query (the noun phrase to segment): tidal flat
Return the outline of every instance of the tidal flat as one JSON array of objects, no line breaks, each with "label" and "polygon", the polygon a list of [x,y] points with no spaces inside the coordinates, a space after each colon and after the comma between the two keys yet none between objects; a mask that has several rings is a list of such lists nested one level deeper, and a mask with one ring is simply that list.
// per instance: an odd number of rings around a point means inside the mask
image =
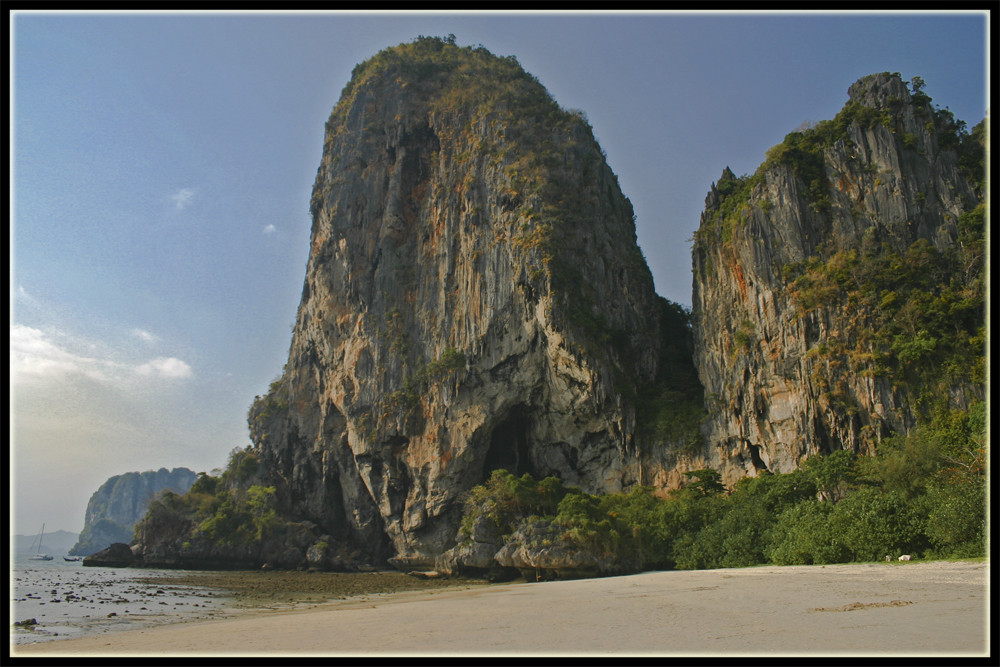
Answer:
[{"label": "tidal flat", "polygon": [[395,571],[354,572],[350,573],[295,571],[204,571],[85,567],[80,562],[48,561],[30,561],[22,558],[15,561],[11,574],[11,646],[60,642],[77,638],[143,629],[154,626],[232,617],[253,610],[289,610],[334,601],[371,596],[386,596],[409,591],[486,585],[481,580],[458,578],[422,578]]},{"label": "tidal flat", "polygon": [[366,572],[278,571],[194,571],[172,572],[166,577],[159,576],[141,577],[137,580],[152,585],[169,584],[224,591],[237,609],[258,609],[277,608],[305,604],[315,604],[368,595],[387,595],[409,591],[482,586],[488,585],[484,580],[459,577],[420,577],[394,570]]}]

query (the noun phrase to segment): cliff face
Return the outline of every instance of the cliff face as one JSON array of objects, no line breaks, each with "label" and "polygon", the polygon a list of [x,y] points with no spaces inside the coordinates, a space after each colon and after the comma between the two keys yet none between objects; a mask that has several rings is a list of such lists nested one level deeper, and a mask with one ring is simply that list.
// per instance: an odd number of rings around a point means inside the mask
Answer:
[{"label": "cliff face", "polygon": [[[912,94],[898,75],[880,74],[864,78],[849,88],[850,101],[835,119],[786,138],[752,177],[737,178],[727,169],[709,193],[694,247],[693,316],[696,365],[708,398],[707,459],[729,484],[748,473],[792,471],[807,456],[843,447],[870,454],[882,436],[910,431],[932,399],[915,387],[922,353],[940,353],[953,341],[934,339],[920,313],[947,289],[971,290],[967,281],[954,288],[961,275],[947,275],[945,263],[968,246],[960,241],[960,220],[979,204],[976,191],[959,169],[951,114],[935,112],[919,89]],[[983,386],[967,375],[947,376],[942,365],[940,390],[956,408],[983,397]],[[920,307],[899,307],[904,287],[930,279],[939,270]],[[976,330],[975,312],[954,315],[956,335]],[[923,352],[913,349],[914,341],[929,341]]]},{"label": "cliff face", "polygon": [[358,67],[329,119],[312,201],[311,253],[285,372],[249,411],[251,434],[264,468],[290,513],[314,522],[336,537],[365,545],[375,556],[396,556],[396,564],[427,564],[453,544],[462,494],[498,468],[541,476],[553,474],[588,491],[618,491],[637,481],[634,400],[640,388],[657,378],[660,343],[659,300],[636,242],[632,209],[581,114],[564,112],[515,60],[437,40],[425,39],[385,51]]},{"label": "cliff face", "polygon": [[70,551],[70,555],[89,555],[97,552],[116,542],[132,542],[135,524],[145,516],[151,500],[166,489],[181,494],[187,492],[196,479],[196,474],[187,468],[161,469],[155,471],[131,472],[109,478],[91,497],[87,505],[84,528],[77,543]]}]

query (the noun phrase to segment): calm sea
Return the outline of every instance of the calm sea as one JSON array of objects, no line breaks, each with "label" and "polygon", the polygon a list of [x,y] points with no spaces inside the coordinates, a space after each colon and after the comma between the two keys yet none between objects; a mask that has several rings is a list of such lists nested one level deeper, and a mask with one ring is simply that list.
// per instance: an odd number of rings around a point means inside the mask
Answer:
[{"label": "calm sea", "polygon": [[[67,562],[58,554],[52,561],[34,561],[21,554],[15,558],[11,572],[11,644],[21,644],[56,640],[179,621],[227,616],[232,599],[227,591],[186,585],[150,584],[138,580],[149,577],[171,578],[183,573],[172,570],[84,567],[82,562]],[[35,618],[36,624],[27,628],[14,623]]]}]

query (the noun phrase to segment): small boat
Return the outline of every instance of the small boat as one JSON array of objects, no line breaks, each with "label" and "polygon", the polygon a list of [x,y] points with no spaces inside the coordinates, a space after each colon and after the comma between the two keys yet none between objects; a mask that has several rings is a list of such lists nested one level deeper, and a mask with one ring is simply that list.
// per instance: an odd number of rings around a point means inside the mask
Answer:
[{"label": "small boat", "polygon": [[68,561],[72,562],[81,561],[83,557],[79,556],[63,556],[64,561]]},{"label": "small boat", "polygon": [[39,537],[37,546],[36,548],[33,541],[32,547],[35,547],[35,554],[27,556],[29,560],[41,560],[46,561],[53,560],[53,556],[41,553],[42,543],[44,532],[44,522]]}]

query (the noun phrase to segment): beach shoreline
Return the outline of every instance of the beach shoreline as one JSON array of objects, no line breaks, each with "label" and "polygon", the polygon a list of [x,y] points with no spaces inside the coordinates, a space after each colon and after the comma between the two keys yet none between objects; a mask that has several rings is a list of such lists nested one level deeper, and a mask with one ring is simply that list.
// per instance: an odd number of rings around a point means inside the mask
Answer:
[{"label": "beach shoreline", "polygon": [[877,655],[984,656],[989,654],[989,561],[894,563],[738,568],[692,571],[650,572],[619,577],[543,582],[451,586],[445,578],[439,587],[369,594],[275,610],[252,607],[231,618],[182,622],[154,627],[11,647],[12,656],[295,656],[684,655]]}]

